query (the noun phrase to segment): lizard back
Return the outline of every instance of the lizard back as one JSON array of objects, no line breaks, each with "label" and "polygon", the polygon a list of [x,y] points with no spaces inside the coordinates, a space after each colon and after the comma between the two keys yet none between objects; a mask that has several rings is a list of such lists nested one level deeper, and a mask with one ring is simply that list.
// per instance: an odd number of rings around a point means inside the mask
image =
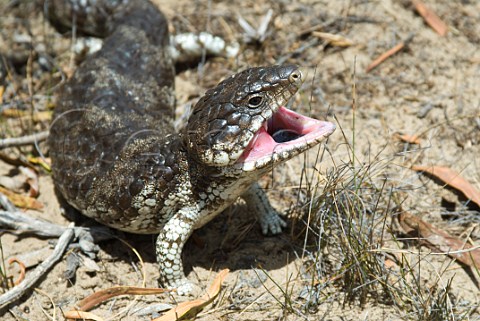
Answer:
[{"label": "lizard back", "polygon": [[[158,232],[160,221],[153,215],[151,224],[144,223],[132,228],[128,228],[139,209],[132,206],[135,197],[152,181],[157,182],[158,190],[152,193],[169,190],[169,184],[180,169],[181,163],[175,152],[180,148],[173,129],[174,106],[174,66],[168,50],[169,38],[166,19],[160,11],[147,1],[131,1],[114,5],[109,1],[97,1],[95,15],[81,13],[89,11],[89,3],[84,7],[70,7],[68,1],[53,0],[50,4],[51,20],[68,20],[73,15],[78,17],[78,27],[88,33],[107,36],[101,50],[87,59],[64,86],[59,93],[49,140],[51,157],[54,164],[53,173],[57,187],[70,204],[93,218],[113,227],[140,232]],[[156,207],[162,204],[151,204]]]}]

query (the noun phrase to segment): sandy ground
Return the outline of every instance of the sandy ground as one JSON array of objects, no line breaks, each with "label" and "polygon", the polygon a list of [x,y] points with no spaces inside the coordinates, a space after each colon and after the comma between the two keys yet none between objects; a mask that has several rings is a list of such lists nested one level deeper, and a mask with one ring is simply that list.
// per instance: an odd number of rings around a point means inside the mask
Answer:
[{"label": "sandy ground", "polygon": [[[196,100],[207,89],[226,76],[249,66],[291,62],[305,66],[309,78],[295,104],[295,109],[321,119],[337,122],[338,128],[326,145],[286,164],[260,182],[268,189],[273,205],[287,214],[298,213],[299,186],[303,167],[319,182],[324,182],[326,175],[351,162],[353,147],[356,166],[372,166],[371,179],[382,187],[382,182],[401,199],[403,209],[468,242],[478,244],[480,236],[478,207],[469,205],[464,197],[433,180],[409,169],[411,165],[439,165],[453,168],[480,189],[480,95],[480,1],[425,1],[449,27],[448,34],[443,38],[429,28],[407,0],[363,1],[209,1],[167,1],[159,5],[169,19],[172,33],[209,31],[231,42],[242,42],[241,52],[235,59],[211,58],[200,68],[187,69],[177,74],[177,94],[179,107]],[[308,289],[308,258],[302,250],[304,243],[302,220],[292,220],[284,234],[273,237],[263,237],[255,220],[247,215],[245,205],[239,202],[196,233],[184,250],[186,269],[189,278],[206,288],[222,268],[231,269],[218,300],[198,316],[199,320],[427,320],[414,307],[419,299],[413,296],[402,305],[369,294],[365,302],[346,299],[343,281],[332,282],[320,292],[320,297],[315,307],[306,307],[304,292]],[[5,90],[0,107],[0,139],[46,129],[49,120],[31,122],[31,119],[7,117],[5,112],[12,109],[44,111],[52,108],[52,91],[61,78],[59,69],[68,74],[74,70],[71,60],[69,37],[60,35],[44,20],[39,6],[27,1],[0,2],[0,54],[16,64],[11,77],[0,83]],[[95,291],[117,285],[141,286],[142,278],[139,260],[128,246],[116,239],[101,243],[95,271],[88,263],[80,267],[74,280],[66,281],[63,276],[67,260],[63,259],[37,284],[38,291],[32,291],[21,300],[13,313],[5,310],[2,320],[15,320],[15,310],[29,320],[46,320],[55,312],[57,320],[78,301]],[[413,261],[420,259],[416,287],[425,293],[450,286],[449,299],[452,304],[448,320],[480,320],[479,272],[460,265],[444,255],[428,255],[429,249],[414,242],[387,243],[372,246],[385,247],[395,244],[410,251],[408,257]],[[95,314],[115,320],[148,320],[158,314],[134,315],[137,309],[161,303],[175,304],[175,300],[167,296],[112,299],[94,309]],[[32,215],[63,225],[70,223],[62,214],[49,173],[37,166],[40,176],[40,201],[46,206],[40,211],[28,211]],[[145,263],[147,287],[156,287],[157,273],[154,251],[155,236],[117,235],[136,249]],[[50,241],[31,237],[18,237],[5,231],[0,235],[4,259],[50,247]],[[274,11],[265,40],[244,44],[244,32],[238,22],[239,14],[256,28],[269,9]],[[377,56],[412,36],[408,46],[367,74],[366,68]],[[327,281],[339,272],[333,249],[321,252],[320,259],[325,267],[323,275]],[[352,42],[351,46],[341,47],[329,43],[315,35],[312,30],[341,35]],[[399,134],[421,135],[420,145],[405,144],[395,137]],[[33,151],[31,147],[0,151],[16,159]],[[0,176],[12,176],[17,167],[0,160]],[[392,239],[391,218],[395,213],[387,212],[385,239]],[[318,150],[325,151],[322,163],[314,161]],[[17,278],[18,270],[9,267],[7,273]],[[352,103],[353,83],[356,92],[355,112]],[[76,224],[95,224],[81,219]],[[47,154],[48,148],[41,144],[41,150]],[[34,55],[27,49],[31,44]]]}]

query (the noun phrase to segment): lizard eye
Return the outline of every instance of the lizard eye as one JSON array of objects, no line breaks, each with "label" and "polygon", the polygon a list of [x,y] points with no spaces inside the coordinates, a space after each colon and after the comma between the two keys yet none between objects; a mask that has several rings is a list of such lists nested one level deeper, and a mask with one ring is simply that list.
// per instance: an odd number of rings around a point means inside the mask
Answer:
[{"label": "lizard eye", "polygon": [[254,96],[248,100],[248,107],[252,108],[256,108],[257,107],[262,103],[263,99],[261,96]]}]

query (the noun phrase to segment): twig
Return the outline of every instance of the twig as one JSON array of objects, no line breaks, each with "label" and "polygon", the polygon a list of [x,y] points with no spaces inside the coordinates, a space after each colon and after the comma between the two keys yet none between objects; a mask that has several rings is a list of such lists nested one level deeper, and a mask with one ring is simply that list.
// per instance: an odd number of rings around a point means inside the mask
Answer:
[{"label": "twig", "polygon": [[240,26],[244,32],[244,38],[246,43],[251,43],[257,41],[261,43],[265,40],[268,35],[267,30],[273,14],[273,10],[269,9],[263,17],[259,27],[256,29],[249,24],[239,13],[238,16],[238,22]]},{"label": "twig", "polygon": [[58,240],[58,242],[54,249],[53,253],[33,271],[27,275],[24,281],[19,285],[4,294],[0,296],[0,310],[22,297],[44,274],[60,259],[67,247],[70,242],[74,236],[74,228],[66,228],[65,230]]},{"label": "twig", "polygon": [[435,12],[427,7],[422,1],[416,0],[412,0],[412,2],[415,7],[417,11],[423,18],[431,28],[441,36],[445,36],[448,30],[448,26],[441,20]]},{"label": "twig", "polygon": [[4,208],[6,210],[10,212],[16,212],[17,210],[17,209],[13,203],[7,198],[7,196],[2,193],[0,193],[0,206]]},{"label": "twig", "polygon": [[[17,210],[13,206],[13,211],[6,211],[0,210],[0,226],[12,229],[14,233],[19,234],[25,233],[32,234],[42,237],[60,237],[59,244],[65,239],[67,234],[70,235],[64,247],[68,246],[73,235],[79,242],[69,246],[80,248],[82,252],[91,258],[95,258],[96,254],[99,249],[97,243],[103,240],[111,239],[113,236],[107,227],[101,226],[95,226],[90,228],[80,227],[65,227],[42,220],[30,217],[24,213]],[[65,249],[58,249],[59,252],[58,257],[54,256],[55,252],[58,248],[58,244],[53,254],[33,271],[31,279],[27,279],[18,286],[0,298],[0,311],[7,305],[21,297],[59,258]],[[8,203],[2,202],[2,196],[0,193],[0,202],[5,207],[9,207]]]},{"label": "twig", "polygon": [[8,264],[11,265],[14,263],[17,263],[19,267],[20,271],[20,275],[17,280],[13,281],[15,285],[19,285],[25,278],[25,274],[26,269],[25,265],[22,261],[17,258],[11,258],[8,260]]},{"label": "twig", "polygon": [[34,144],[47,138],[49,134],[49,131],[44,131],[30,135],[19,137],[0,139],[0,149],[7,148],[5,147],[20,146]]},{"label": "twig", "polygon": [[[49,237],[56,238],[61,236],[68,228],[60,225],[55,224],[42,220],[31,217],[20,211],[0,211],[0,227],[4,227],[12,229],[11,233],[20,234],[33,234],[42,237]],[[71,247],[78,248],[86,255],[90,258],[94,259],[99,250],[98,243],[104,240],[108,240],[114,237],[107,226],[94,226],[89,228],[81,227],[73,227],[75,234],[78,243],[71,244]]]},{"label": "twig", "polygon": [[64,233],[67,228],[62,226],[51,223],[38,219],[33,218],[19,211],[12,212],[8,211],[0,211],[0,226],[8,227],[17,231],[20,233],[31,233],[43,237],[58,237]]},{"label": "twig", "polygon": [[367,73],[378,66],[379,65],[384,61],[398,52],[404,48],[410,43],[413,38],[413,35],[410,35],[406,40],[398,44],[392,48],[382,54],[371,63],[366,69]]},{"label": "twig", "polygon": [[[65,230],[70,228],[31,217],[20,211],[6,211],[0,210],[0,226],[9,228],[15,231],[16,234],[33,234],[41,237],[54,238],[59,237],[63,234]],[[89,252],[95,251],[95,244],[101,241],[113,238],[113,236],[108,227],[102,226],[95,226],[90,228],[80,227],[73,227],[76,236],[79,240],[79,244],[82,250],[88,255]]]}]

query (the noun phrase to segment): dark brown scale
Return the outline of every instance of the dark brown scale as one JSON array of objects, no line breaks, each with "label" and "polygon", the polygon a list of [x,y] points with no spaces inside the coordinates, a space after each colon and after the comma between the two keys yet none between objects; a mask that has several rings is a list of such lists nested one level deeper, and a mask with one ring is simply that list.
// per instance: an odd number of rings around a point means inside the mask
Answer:
[{"label": "dark brown scale", "polygon": [[126,210],[130,208],[131,207],[132,197],[128,191],[124,190],[120,192],[119,192],[117,196],[118,200],[118,205],[121,210]]}]

